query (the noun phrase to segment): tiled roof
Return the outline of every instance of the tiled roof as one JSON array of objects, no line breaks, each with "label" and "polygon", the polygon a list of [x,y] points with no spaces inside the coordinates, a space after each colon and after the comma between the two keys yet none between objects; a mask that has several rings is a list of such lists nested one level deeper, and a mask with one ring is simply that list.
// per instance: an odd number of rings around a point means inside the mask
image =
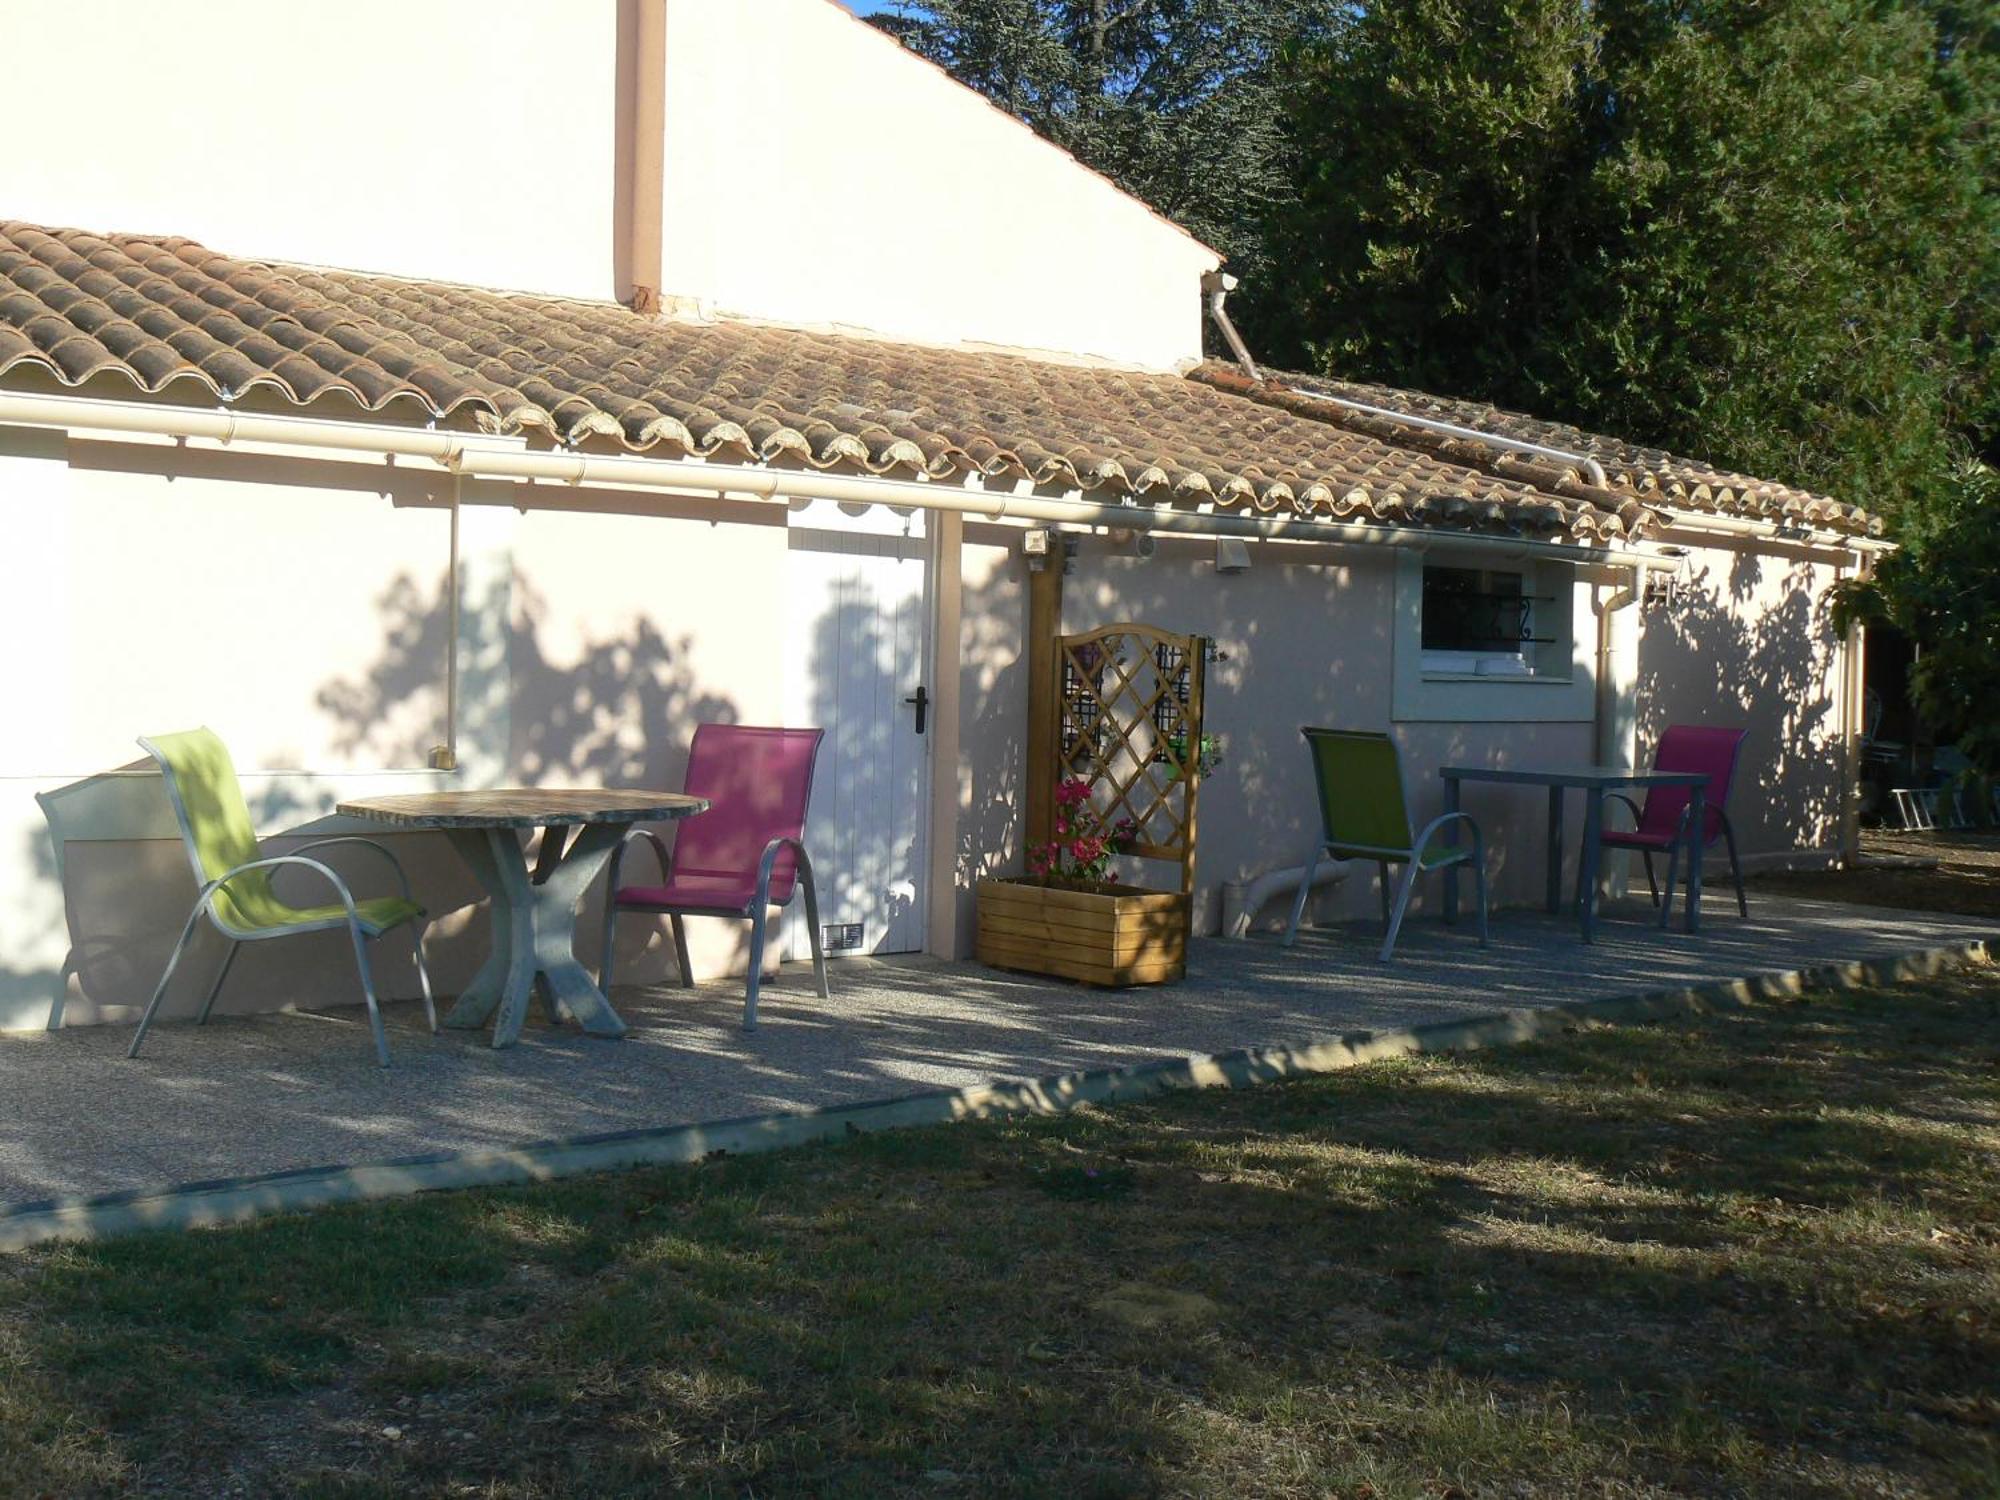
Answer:
[{"label": "tiled roof", "polygon": [[[1495,474],[1517,477],[1541,489],[1616,510],[1635,501],[1666,511],[1704,512],[1802,524],[1852,534],[1880,533],[1881,521],[1862,509],[1808,491],[1742,475],[1709,464],[1475,402],[1454,400],[1387,387],[1268,370],[1255,383],[1234,364],[1211,360],[1191,373],[1199,381],[1273,405]],[[1575,465],[1553,459],[1509,453],[1469,440],[1411,427],[1314,400],[1313,393],[1334,396],[1595,458],[1606,476],[1604,489],[1591,485]]]},{"label": "tiled roof", "polygon": [[1531,472],[1447,460],[1409,439],[1331,423],[1187,378],[733,323],[653,320],[618,306],[229,258],[185,239],[95,234],[0,221],[0,372],[39,366],[68,386],[122,379],[149,393],[190,382],[226,402],[265,389],[296,405],[379,411],[406,401],[441,419],[457,413],[497,432],[539,431],[564,442],[886,473],[979,474],[1180,502],[1591,539],[1649,531],[1655,517],[1632,496],[1540,486]]}]

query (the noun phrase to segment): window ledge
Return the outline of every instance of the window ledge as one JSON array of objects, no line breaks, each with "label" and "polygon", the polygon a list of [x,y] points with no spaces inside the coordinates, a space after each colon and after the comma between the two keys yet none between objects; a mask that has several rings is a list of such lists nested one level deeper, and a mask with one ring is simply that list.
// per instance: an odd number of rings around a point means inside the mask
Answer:
[{"label": "window ledge", "polygon": [[1572,674],[1555,675],[1551,674],[1500,673],[1485,674],[1458,672],[1424,671],[1419,675],[1422,682],[1560,686],[1569,685],[1574,679]]}]

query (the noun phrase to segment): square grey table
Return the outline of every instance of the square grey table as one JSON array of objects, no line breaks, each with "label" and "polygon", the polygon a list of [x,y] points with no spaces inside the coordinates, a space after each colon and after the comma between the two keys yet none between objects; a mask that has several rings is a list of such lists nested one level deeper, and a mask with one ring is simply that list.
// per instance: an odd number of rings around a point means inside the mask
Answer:
[{"label": "square grey table", "polygon": [[[1701,889],[1701,831],[1704,827],[1708,773],[1579,766],[1496,768],[1472,766],[1446,766],[1439,771],[1445,782],[1445,810],[1459,812],[1461,784],[1468,781],[1545,786],[1549,791],[1547,906],[1551,913],[1560,912],[1564,801],[1565,790],[1576,787],[1585,793],[1585,822],[1577,889],[1581,934],[1585,942],[1594,941],[1598,881],[1601,863],[1602,805],[1607,793],[1632,788],[1685,785],[1690,791],[1687,886],[1684,906],[1686,931],[1698,932]],[[1458,903],[1457,866],[1446,871],[1444,914],[1447,922],[1456,920]],[[1669,881],[1660,915],[1663,926],[1672,907],[1673,892]],[[1448,837],[1456,843],[1455,829]]]}]

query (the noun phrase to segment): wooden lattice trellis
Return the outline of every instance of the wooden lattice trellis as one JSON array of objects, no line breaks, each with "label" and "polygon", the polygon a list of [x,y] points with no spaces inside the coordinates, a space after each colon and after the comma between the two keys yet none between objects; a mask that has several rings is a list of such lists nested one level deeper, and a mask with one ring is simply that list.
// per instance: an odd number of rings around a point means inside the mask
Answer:
[{"label": "wooden lattice trellis", "polygon": [[1055,744],[1057,780],[1077,778],[1091,784],[1093,801],[1110,825],[1129,818],[1137,830],[1129,846],[1131,854],[1180,864],[1182,893],[1192,893],[1207,640],[1200,636],[1173,635],[1145,625],[1121,624],[1058,638]]}]

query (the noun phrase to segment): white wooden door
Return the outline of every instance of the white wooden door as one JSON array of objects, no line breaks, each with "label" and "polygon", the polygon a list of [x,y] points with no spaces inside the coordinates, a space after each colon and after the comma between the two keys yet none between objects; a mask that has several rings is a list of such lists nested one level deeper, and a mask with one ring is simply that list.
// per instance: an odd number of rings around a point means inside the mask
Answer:
[{"label": "white wooden door", "polygon": [[[826,732],[818,762],[806,840],[818,886],[821,924],[833,938],[829,954],[912,952],[923,949],[929,746],[930,543],[923,513],[795,500],[789,516],[787,664],[785,698],[787,724],[821,726]],[[808,955],[802,902],[794,902],[786,916],[787,957]],[[923,733],[919,731],[919,693],[925,699]]]}]

